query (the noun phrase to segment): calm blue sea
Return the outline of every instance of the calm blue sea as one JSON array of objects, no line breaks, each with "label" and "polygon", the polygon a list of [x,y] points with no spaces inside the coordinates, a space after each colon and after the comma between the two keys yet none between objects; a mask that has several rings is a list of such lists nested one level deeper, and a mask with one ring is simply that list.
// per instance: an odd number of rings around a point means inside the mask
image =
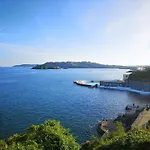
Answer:
[{"label": "calm blue sea", "polygon": [[128,92],[102,89],[93,89],[85,87],[78,86],[75,84],[73,84],[73,80],[90,80],[117,79],[121,79],[123,74],[127,70],[113,69],[71,69],[49,70],[33,70],[29,68],[0,68],[0,139],[3,139],[15,133],[22,132],[26,130],[26,128],[33,124],[39,124],[43,122],[48,119],[54,119],[61,122],[64,127],[69,128],[74,135],[77,136],[78,141],[81,142],[90,139],[93,134],[97,136],[96,126],[99,120],[110,118],[115,118],[117,114],[123,112],[126,105],[134,103],[139,104],[144,104],[149,102],[149,98]]}]

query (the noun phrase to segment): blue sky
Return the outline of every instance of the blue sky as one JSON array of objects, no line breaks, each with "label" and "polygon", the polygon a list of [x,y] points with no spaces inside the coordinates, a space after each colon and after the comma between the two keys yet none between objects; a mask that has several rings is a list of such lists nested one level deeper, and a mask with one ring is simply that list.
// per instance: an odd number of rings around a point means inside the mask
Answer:
[{"label": "blue sky", "polygon": [[150,14],[150,0],[23,0],[1,0],[0,3],[0,66],[9,66],[24,63],[43,63],[49,61],[90,61],[107,64],[136,65],[150,65]]}]

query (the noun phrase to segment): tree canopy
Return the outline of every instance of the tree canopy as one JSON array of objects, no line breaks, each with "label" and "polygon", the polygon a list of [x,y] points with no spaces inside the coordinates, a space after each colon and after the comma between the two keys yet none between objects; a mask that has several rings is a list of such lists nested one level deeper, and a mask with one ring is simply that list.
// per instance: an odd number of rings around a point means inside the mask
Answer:
[{"label": "tree canopy", "polygon": [[44,123],[45,124],[37,125],[32,125],[32,126],[28,128],[26,132],[20,134],[16,134],[10,137],[4,141],[0,141],[0,150],[79,150],[80,146],[79,145],[71,134],[68,129],[63,128],[60,124],[60,122],[57,122],[53,120],[49,120]]},{"label": "tree canopy", "polygon": [[117,125],[119,130],[117,132],[113,132],[108,135],[103,137],[104,138],[99,139],[97,138],[93,138],[91,141],[84,144],[82,146],[81,150],[150,150],[150,130],[148,129],[143,130],[139,129],[135,129],[127,131],[129,132],[124,132],[122,125],[121,126],[120,123]]},{"label": "tree canopy", "polygon": [[129,80],[136,81],[150,82],[150,69],[148,68],[144,70],[141,70],[133,71],[131,75],[129,76]]},{"label": "tree canopy", "polygon": [[85,143],[80,146],[76,141],[74,137],[70,134],[69,130],[64,128],[60,125],[60,122],[57,122],[53,120],[49,120],[44,123],[45,124],[37,125],[33,125],[27,129],[27,131],[23,133],[19,134],[15,134],[7,139],[5,140],[0,140],[0,150],[80,150],[132,150],[150,150],[150,129],[143,129],[145,130],[137,129],[130,130],[127,132],[125,132],[123,127],[121,123],[117,122],[116,125],[118,129],[116,132],[112,132],[109,134],[102,137],[101,139],[99,138],[94,137],[92,140]]}]

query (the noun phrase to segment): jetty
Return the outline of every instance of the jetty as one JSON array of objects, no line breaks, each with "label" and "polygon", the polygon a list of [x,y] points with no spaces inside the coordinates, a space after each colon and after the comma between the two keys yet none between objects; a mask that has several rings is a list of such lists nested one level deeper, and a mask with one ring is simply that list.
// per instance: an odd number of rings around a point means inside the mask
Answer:
[{"label": "jetty", "polygon": [[93,81],[83,80],[74,80],[76,81],[72,81],[76,84],[81,86],[85,86],[91,88],[99,87],[101,89],[114,90],[125,91],[132,92],[142,95],[150,95],[150,91],[146,91],[140,90],[134,88],[128,87],[124,81],[120,80],[113,80],[105,81],[103,80],[99,81],[95,81],[91,80]]},{"label": "jetty", "polygon": [[114,132],[118,130],[116,126],[115,122],[122,122],[125,131],[126,131],[130,130],[128,129],[139,128],[147,128],[150,124],[150,110],[149,105],[148,105],[144,107],[133,104],[134,105],[127,105],[125,108],[126,112],[124,113],[118,114],[118,116],[117,118],[113,120],[109,119],[110,120],[104,120],[100,122],[98,122],[98,127],[97,129],[98,131],[102,136],[107,135],[112,132]]},{"label": "jetty", "polygon": [[135,120],[131,126],[132,130],[134,128],[146,128],[146,127],[150,120],[150,111],[149,104],[138,116]]},{"label": "jetty", "polygon": [[98,123],[98,130],[100,133],[104,133],[105,134],[106,133],[107,134],[114,131],[118,131],[117,130],[116,126],[113,120],[103,120],[103,121]]},{"label": "jetty", "polygon": [[[140,79],[142,78],[138,79],[132,77],[136,74],[139,75],[139,73],[145,74],[146,72],[147,71],[143,72],[144,71],[140,72],[138,71],[132,72],[134,71],[130,71],[123,74],[123,79],[119,80],[104,80],[94,81],[78,80],[73,82],[76,83],[78,85],[90,87],[98,87],[102,89],[115,90],[123,91],[127,91],[137,93],[143,95],[150,95],[150,82],[149,75],[148,78],[149,79],[148,82],[145,78],[145,76],[143,76],[143,80]],[[150,70],[147,72],[149,73],[148,75],[150,74]]]},{"label": "jetty", "polygon": [[74,83],[81,86],[85,86],[91,88],[97,88],[99,85],[99,83],[94,81],[80,80],[75,80]]},{"label": "jetty", "polygon": [[133,123],[135,122],[136,118],[138,118],[138,117],[142,111],[147,107],[145,106],[138,106],[134,104],[132,105],[127,105],[125,108],[126,112],[118,115],[118,117],[113,121],[118,121],[122,122],[122,123],[124,127],[125,131],[127,131],[132,128]]}]

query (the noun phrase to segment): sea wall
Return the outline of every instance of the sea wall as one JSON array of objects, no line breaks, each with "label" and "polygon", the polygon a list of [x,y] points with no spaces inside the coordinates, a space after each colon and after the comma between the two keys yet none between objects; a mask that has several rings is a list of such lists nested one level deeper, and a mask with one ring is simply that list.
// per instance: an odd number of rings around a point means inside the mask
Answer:
[{"label": "sea wall", "polygon": [[100,86],[104,86],[113,87],[124,87],[125,86],[125,82],[120,80],[112,80],[110,81],[100,81]]},{"label": "sea wall", "polygon": [[150,92],[150,82],[146,82],[134,81],[129,80],[127,81],[126,82],[126,87],[130,87],[130,88],[142,91],[149,92]]}]

